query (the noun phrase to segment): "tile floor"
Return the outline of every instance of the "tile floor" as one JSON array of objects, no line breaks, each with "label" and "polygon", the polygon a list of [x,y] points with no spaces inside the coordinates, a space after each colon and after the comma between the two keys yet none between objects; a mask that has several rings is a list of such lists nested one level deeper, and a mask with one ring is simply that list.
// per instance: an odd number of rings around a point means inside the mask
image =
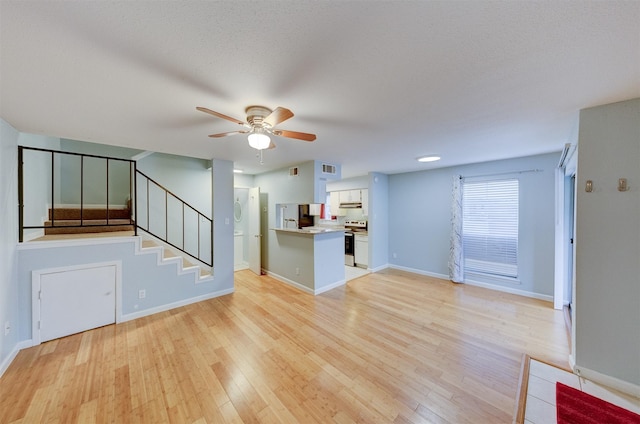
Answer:
[{"label": "tile floor", "polygon": [[345,266],[345,281],[349,281],[367,274],[371,272],[367,269],[356,267],[349,266]]},{"label": "tile floor", "polygon": [[555,385],[557,381],[634,412],[640,415],[640,399],[631,396],[581,378],[576,375],[547,364],[531,359],[530,366],[525,415],[525,424],[548,424],[557,422],[555,395]]}]

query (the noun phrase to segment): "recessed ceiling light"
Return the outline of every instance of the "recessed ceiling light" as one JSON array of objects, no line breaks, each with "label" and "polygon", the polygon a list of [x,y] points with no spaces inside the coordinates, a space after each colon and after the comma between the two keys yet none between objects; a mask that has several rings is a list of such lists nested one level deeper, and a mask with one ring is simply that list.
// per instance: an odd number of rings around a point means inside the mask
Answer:
[{"label": "recessed ceiling light", "polygon": [[243,170],[239,169],[234,169],[233,172],[236,173],[243,173]]},{"label": "recessed ceiling light", "polygon": [[430,156],[425,156],[417,158],[418,161],[421,162],[430,162],[437,161],[441,159],[440,156],[432,155],[428,155]]}]

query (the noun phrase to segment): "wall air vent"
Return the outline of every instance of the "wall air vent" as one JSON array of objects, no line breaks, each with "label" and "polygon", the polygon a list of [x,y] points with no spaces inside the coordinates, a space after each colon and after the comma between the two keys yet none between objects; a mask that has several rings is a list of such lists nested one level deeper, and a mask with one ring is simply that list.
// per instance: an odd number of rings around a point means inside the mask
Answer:
[{"label": "wall air vent", "polygon": [[324,174],[328,174],[335,175],[336,173],[336,169],[335,165],[327,164],[323,163],[322,166],[322,173]]},{"label": "wall air vent", "polygon": [[289,170],[289,176],[298,176],[299,174],[299,168],[297,167],[291,167]]}]

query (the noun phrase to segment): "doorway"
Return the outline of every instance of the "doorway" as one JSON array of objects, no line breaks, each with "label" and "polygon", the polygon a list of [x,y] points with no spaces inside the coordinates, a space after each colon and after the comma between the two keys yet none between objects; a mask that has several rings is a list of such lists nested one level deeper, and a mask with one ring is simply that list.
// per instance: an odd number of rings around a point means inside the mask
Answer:
[{"label": "doorway", "polygon": [[34,344],[36,344],[110,324],[116,323],[117,303],[116,288],[118,284],[119,263],[101,263],[34,271],[32,278],[32,336]]}]

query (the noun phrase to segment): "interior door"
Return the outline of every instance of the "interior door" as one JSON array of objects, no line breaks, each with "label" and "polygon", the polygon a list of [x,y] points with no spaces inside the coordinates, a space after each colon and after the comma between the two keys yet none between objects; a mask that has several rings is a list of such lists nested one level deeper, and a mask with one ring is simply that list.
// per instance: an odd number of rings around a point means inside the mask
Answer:
[{"label": "interior door", "polygon": [[257,275],[261,275],[261,237],[262,239],[261,228],[260,199],[260,187],[249,188],[248,211],[249,234],[248,237],[248,255],[249,269]]},{"label": "interior door", "polygon": [[44,273],[40,275],[39,286],[39,305],[40,317],[39,333],[40,343],[113,323],[115,323],[116,307],[116,265],[111,265],[69,270],[59,272]]},{"label": "interior door", "polygon": [[568,276],[565,282],[566,286],[564,292],[570,309],[572,308],[573,288],[573,279],[574,275],[573,271],[574,267],[574,228],[575,224],[574,220],[575,208],[575,174],[570,177],[567,193],[568,199],[568,208],[569,210],[567,216],[568,219],[567,224],[569,232],[568,236],[567,265]]}]

